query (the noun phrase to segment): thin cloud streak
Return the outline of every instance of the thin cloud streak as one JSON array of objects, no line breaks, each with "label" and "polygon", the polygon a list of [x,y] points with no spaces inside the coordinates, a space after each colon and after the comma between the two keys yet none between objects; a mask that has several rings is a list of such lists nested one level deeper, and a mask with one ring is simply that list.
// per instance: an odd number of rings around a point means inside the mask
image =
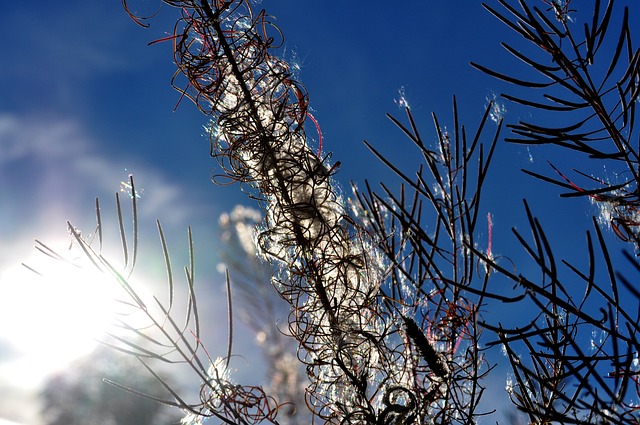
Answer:
[{"label": "thin cloud streak", "polygon": [[[179,183],[171,180],[160,171],[133,157],[115,157],[99,152],[100,141],[94,139],[80,122],[68,117],[43,119],[39,117],[31,117],[6,114],[0,116],[0,188],[11,205],[5,205],[6,211],[0,210],[0,222],[6,223],[2,216],[7,213],[22,216],[21,210],[32,211],[27,214],[37,221],[50,225],[52,209],[67,213],[80,209],[84,214],[92,214],[93,198],[97,196],[113,198],[113,193],[120,191],[120,183],[127,180],[129,172],[133,171],[137,182],[144,191],[139,207],[142,218],[160,218],[169,225],[185,225],[192,216],[194,209],[199,210],[204,206],[194,204],[194,200],[187,198],[188,191]],[[46,210],[35,208],[47,205]],[[16,228],[3,230],[14,232]]]}]

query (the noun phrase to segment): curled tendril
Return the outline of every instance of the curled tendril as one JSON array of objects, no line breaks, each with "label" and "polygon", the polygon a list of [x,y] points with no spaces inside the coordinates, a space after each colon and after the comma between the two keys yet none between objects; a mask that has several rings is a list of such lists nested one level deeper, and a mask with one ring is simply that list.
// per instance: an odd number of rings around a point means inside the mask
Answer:
[{"label": "curled tendril", "polygon": [[[255,13],[249,1],[163,1],[181,9],[181,17],[168,40],[173,40],[177,71],[171,83],[212,120],[208,128],[212,156],[218,161],[227,180],[240,182],[254,197],[261,200],[267,217],[256,238],[260,254],[281,264],[281,273],[272,280],[281,297],[290,303],[289,332],[299,343],[298,358],[304,363],[310,380],[306,401],[313,414],[329,423],[399,423],[403,419],[410,422],[419,415],[421,423],[434,412],[450,412],[463,406],[473,406],[474,389],[448,390],[450,383],[461,387],[477,380],[480,358],[454,354],[458,344],[448,344],[447,356],[438,353],[428,358],[421,343],[427,340],[421,332],[403,327],[402,316],[393,301],[400,299],[398,275],[389,276],[390,261],[403,281],[414,271],[394,262],[404,248],[381,251],[391,232],[370,230],[352,219],[333,177],[340,165],[329,163],[330,155],[311,149],[305,131],[308,118],[321,139],[319,124],[309,113],[309,97],[303,86],[296,81],[289,64],[273,53],[283,42],[283,36],[264,11]],[[257,388],[221,385],[203,387],[202,405],[217,415],[252,423],[257,419],[274,420],[267,395]],[[422,305],[421,284],[407,291],[408,308],[442,325],[434,329],[435,339],[450,341],[463,337],[474,341],[478,334],[461,330],[474,325],[469,313],[444,302],[444,295],[434,298],[434,307]],[[433,167],[448,166],[450,175],[464,174],[471,154],[449,146],[448,136],[439,135],[442,156],[429,165]],[[378,220],[409,230],[400,236],[402,246],[426,235],[412,223],[402,223],[391,215]],[[377,206],[371,217],[393,207],[376,198]],[[439,408],[447,402],[441,395],[452,401],[452,407]],[[456,290],[456,300],[467,300]],[[446,372],[456,366],[456,374]],[[466,210],[460,216],[472,216]],[[412,340],[420,355],[412,349]],[[452,197],[441,201],[452,203]]]},{"label": "curled tendril", "polygon": [[415,395],[407,389],[402,387],[395,386],[387,389],[384,396],[384,401],[385,408],[381,413],[379,418],[377,424],[383,425],[395,423],[413,423],[414,418],[417,416],[417,401]]}]

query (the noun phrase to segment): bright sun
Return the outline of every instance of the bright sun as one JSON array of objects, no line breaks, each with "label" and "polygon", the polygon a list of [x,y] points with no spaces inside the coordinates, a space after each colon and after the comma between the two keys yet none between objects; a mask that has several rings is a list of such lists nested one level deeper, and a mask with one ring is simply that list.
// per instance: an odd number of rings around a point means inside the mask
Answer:
[{"label": "bright sun", "polygon": [[41,276],[21,265],[5,269],[0,276],[0,344],[9,346],[11,357],[9,362],[3,362],[0,371],[2,376],[26,387],[36,386],[48,375],[63,368],[71,361],[92,350],[113,321],[116,305],[115,298],[119,288],[114,281],[91,266],[78,267],[62,261],[45,258],[40,254],[27,263],[37,269]]}]

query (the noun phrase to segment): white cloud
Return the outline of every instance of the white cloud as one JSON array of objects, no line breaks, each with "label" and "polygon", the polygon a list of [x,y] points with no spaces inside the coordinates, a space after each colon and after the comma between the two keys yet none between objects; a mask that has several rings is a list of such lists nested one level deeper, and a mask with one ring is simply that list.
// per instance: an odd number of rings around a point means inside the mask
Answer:
[{"label": "white cloud", "polygon": [[39,412],[37,396],[32,391],[28,392],[16,391],[12,389],[5,391],[0,383],[0,412],[8,412],[0,415],[6,418],[0,418],[0,425],[35,425],[40,423],[38,416]]},{"label": "white cloud", "polygon": [[11,114],[2,114],[0,118],[0,166],[5,165],[10,162],[27,158],[44,159],[51,161],[57,160],[68,152],[72,152],[77,155],[86,150],[87,144],[84,140],[85,136],[79,131],[78,125],[68,119],[44,120],[36,118],[19,117]]},{"label": "white cloud", "polygon": [[[82,208],[89,214],[93,213],[93,197],[99,195],[109,198],[103,201],[112,202],[113,193],[120,191],[120,182],[128,179],[128,173],[132,171],[139,188],[144,188],[144,194],[139,203],[141,218],[150,219],[160,218],[163,222],[173,225],[185,225],[196,205],[185,197],[188,192],[180,185],[158,170],[131,157],[121,156],[116,158],[100,151],[99,144],[80,123],[70,118],[45,118],[0,114],[0,187],[6,197],[12,199],[12,205],[5,207],[11,210],[31,210],[48,206],[32,219],[51,222],[52,211],[63,211],[69,206],[73,209]],[[20,176],[16,176],[14,168],[20,170]]]},{"label": "white cloud", "polygon": [[[168,232],[175,230],[183,234],[189,221],[194,219],[193,209],[199,207],[188,197],[189,193],[178,181],[172,180],[160,170],[129,157],[121,156],[117,158],[102,152],[99,142],[79,121],[68,117],[47,118],[6,114],[0,116],[0,297],[23,309],[25,313],[37,315],[42,309],[38,303],[55,302],[34,292],[16,298],[14,288],[28,282],[8,278],[8,272],[34,256],[34,236],[45,242],[55,241],[64,250],[65,244],[67,219],[77,220],[85,234],[93,232],[94,214],[93,201],[96,195],[102,196],[103,216],[115,217],[114,194],[120,190],[121,181],[126,180],[129,170],[134,172],[139,189],[145,189],[139,204],[139,217],[145,226],[153,229],[155,218],[161,219]],[[7,372],[7,366],[21,360],[12,343],[12,333],[0,328],[0,338],[7,356],[0,361],[0,392],[17,393],[25,389]],[[45,355],[46,345],[52,341],[42,341],[41,346],[34,353],[27,353],[29,358]],[[11,412],[11,407],[0,402],[0,418]],[[121,198],[128,212],[128,197],[123,193]],[[157,239],[147,241],[158,251]],[[14,407],[26,399],[17,396]],[[17,415],[11,419],[22,420],[27,416]],[[25,331],[24,337],[29,338],[29,332]]]}]

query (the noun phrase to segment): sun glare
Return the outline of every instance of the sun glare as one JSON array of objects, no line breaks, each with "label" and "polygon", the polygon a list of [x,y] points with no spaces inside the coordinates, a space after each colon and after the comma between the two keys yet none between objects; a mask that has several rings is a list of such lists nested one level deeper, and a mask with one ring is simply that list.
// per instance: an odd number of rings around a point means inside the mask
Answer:
[{"label": "sun glare", "polygon": [[12,356],[10,362],[4,362],[0,374],[6,378],[11,378],[14,383],[27,386],[36,385],[49,374],[61,369],[70,362],[93,349],[113,320],[116,309],[117,283],[91,266],[81,267],[38,255],[26,263],[42,274],[37,273],[19,264],[4,270],[0,276],[0,324],[0,342],[9,346]]}]

